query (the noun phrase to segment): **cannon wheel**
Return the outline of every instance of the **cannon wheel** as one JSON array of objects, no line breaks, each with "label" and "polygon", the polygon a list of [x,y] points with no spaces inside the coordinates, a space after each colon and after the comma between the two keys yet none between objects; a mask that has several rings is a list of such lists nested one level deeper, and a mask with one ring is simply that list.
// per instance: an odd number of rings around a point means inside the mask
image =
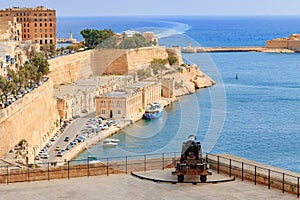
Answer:
[{"label": "cannon wheel", "polygon": [[178,175],[178,182],[182,183],[184,180],[184,175]]},{"label": "cannon wheel", "polygon": [[202,182],[206,182],[207,180],[207,176],[205,175],[201,175],[200,178],[201,183]]}]

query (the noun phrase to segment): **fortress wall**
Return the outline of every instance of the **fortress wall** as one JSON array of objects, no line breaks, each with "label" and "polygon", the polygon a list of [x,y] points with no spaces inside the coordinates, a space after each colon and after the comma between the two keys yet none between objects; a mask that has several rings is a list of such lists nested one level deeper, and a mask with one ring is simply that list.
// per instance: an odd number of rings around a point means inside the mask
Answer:
[{"label": "fortress wall", "polygon": [[91,54],[91,60],[92,60],[91,64],[92,72],[94,75],[107,74],[117,74],[119,75],[124,74],[128,72],[128,65],[127,61],[126,50],[116,49],[106,49],[104,50],[93,50]]},{"label": "fortress wall", "polygon": [[268,40],[266,43],[266,48],[283,48],[287,49],[288,47],[288,40]]},{"label": "fortress wall", "polygon": [[128,50],[127,55],[128,66],[129,70],[134,69],[136,66],[145,64],[149,63],[155,58],[159,58],[164,59],[168,58],[168,54],[166,50],[166,47],[146,47],[144,48],[140,48],[136,49]]},{"label": "fortress wall", "polygon": [[53,96],[53,84],[50,78],[49,80],[22,98],[13,103],[12,105],[5,109],[0,110],[0,139],[0,157],[2,157],[14,146],[22,139],[26,139],[29,144],[28,149],[31,150],[29,153],[32,158],[34,156],[33,147],[38,147],[38,149],[45,143],[46,139],[50,138],[52,133],[55,131],[56,127],[55,123],[59,118],[58,112],[56,106],[56,102]]},{"label": "fortress wall", "polygon": [[77,79],[89,77],[92,73],[91,64],[91,55],[92,51],[86,51],[82,52],[79,52],[75,54],[71,54],[66,56],[64,56],[49,60],[50,68],[50,73],[49,77],[53,80],[54,84],[54,85],[65,84],[73,82],[77,80]]},{"label": "fortress wall", "polygon": [[293,50],[299,52],[300,50],[300,41],[298,40],[290,40],[288,43],[288,49]]},{"label": "fortress wall", "polygon": [[173,56],[177,57],[177,62],[174,63],[177,65],[182,65],[184,63],[182,58],[181,51],[180,47],[178,46],[174,46],[170,48],[167,48],[166,50],[169,56]]}]

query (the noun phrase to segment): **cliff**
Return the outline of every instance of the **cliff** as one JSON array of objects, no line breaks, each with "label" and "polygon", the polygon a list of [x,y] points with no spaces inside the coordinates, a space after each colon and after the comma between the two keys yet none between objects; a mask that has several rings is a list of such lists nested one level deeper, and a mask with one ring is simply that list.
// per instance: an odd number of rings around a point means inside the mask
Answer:
[{"label": "cliff", "polygon": [[197,89],[209,87],[215,84],[215,81],[213,80],[208,76],[200,70],[198,66],[188,66],[186,67],[182,67],[178,68],[178,72],[166,75],[162,78],[169,80],[169,81],[165,82],[167,81],[162,82],[164,88],[172,88],[171,94],[175,96],[180,96],[194,93]]}]

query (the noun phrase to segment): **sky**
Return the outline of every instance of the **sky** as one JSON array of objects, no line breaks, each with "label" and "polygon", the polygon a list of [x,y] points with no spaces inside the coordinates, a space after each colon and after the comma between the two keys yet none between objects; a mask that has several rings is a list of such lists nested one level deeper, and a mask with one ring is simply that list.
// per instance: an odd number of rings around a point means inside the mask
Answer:
[{"label": "sky", "polygon": [[23,7],[34,7],[42,5],[48,8],[55,9],[57,12],[57,16],[109,16],[160,15],[300,15],[300,0],[112,0],[114,1],[106,0],[0,0],[0,9],[3,9],[16,6]]}]

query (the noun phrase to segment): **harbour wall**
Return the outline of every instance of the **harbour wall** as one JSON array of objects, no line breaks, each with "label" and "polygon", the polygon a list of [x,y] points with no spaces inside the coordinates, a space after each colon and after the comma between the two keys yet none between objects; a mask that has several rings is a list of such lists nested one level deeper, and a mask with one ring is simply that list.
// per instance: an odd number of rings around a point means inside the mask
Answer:
[{"label": "harbour wall", "polygon": [[277,47],[275,48],[257,47],[256,46],[254,47],[248,46],[250,47],[183,47],[182,50],[183,53],[209,53],[228,52],[256,52],[275,53],[294,53],[295,51],[291,49],[281,48]]}]

